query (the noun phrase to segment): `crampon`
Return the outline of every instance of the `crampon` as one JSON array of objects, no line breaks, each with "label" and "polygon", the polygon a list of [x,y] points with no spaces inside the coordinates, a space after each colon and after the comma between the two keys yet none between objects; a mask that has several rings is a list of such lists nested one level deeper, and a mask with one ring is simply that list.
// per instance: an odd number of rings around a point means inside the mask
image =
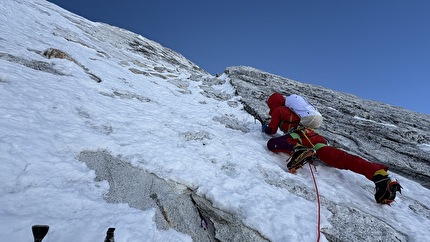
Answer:
[{"label": "crampon", "polygon": [[[397,182],[399,181],[390,181],[388,182],[384,192],[377,193],[375,194],[375,198],[377,201],[377,203],[389,205],[391,205],[394,201],[396,197],[396,192],[402,193],[401,192],[402,186]],[[382,194],[382,196],[380,195],[378,194]]]},{"label": "crampon", "polygon": [[315,150],[308,148],[304,146],[298,146],[294,149],[293,153],[287,161],[287,167],[290,173],[295,174],[297,169],[301,168],[304,165],[309,162],[313,162],[314,154],[315,154]]}]

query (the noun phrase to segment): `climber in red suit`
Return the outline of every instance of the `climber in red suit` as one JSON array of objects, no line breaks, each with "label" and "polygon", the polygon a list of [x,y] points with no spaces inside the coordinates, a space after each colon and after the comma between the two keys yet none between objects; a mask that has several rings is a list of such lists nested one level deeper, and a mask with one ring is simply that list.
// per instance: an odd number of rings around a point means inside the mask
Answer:
[{"label": "climber in red suit", "polygon": [[285,105],[285,97],[279,93],[274,93],[268,98],[267,103],[270,109],[269,115],[272,117],[269,124],[264,124],[262,129],[266,134],[271,135],[277,133],[278,128],[286,134],[284,136],[271,138],[267,144],[269,150],[275,152],[285,152],[293,156],[294,151],[298,146],[307,148],[304,149],[312,149],[321,161],[330,166],[340,169],[347,169],[364,176],[375,183],[376,189],[375,198],[377,203],[386,204],[393,202],[396,195],[396,191],[400,191],[401,186],[395,181],[391,181],[387,173],[388,167],[381,164],[370,162],[358,156],[350,154],[344,151],[328,145],[326,139],[317,133],[312,129],[296,129],[300,124],[300,117]]}]

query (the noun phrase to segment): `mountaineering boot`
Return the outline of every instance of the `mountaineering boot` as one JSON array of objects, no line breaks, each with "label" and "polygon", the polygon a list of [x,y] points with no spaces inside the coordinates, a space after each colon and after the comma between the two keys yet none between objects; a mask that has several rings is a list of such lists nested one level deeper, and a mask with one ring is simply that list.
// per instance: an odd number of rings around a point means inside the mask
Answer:
[{"label": "mountaineering boot", "polygon": [[375,199],[377,203],[391,205],[392,202],[394,202],[396,195],[397,190],[400,194],[402,188],[400,184],[396,181],[391,181],[389,177],[387,172],[385,170],[381,169],[381,170],[376,171],[374,176],[373,176],[372,180],[375,184]]},{"label": "mountaineering boot", "polygon": [[287,165],[287,167],[291,173],[296,173],[296,169],[301,167],[306,163],[310,161],[312,161],[315,151],[314,150],[299,144],[297,144],[294,148],[291,156]]}]

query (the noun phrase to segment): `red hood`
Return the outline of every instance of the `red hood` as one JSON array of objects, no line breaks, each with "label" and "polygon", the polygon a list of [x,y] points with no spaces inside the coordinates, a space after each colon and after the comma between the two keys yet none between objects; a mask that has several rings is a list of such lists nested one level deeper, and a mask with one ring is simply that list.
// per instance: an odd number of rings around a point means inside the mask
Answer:
[{"label": "red hood", "polygon": [[268,98],[267,103],[270,109],[269,114],[270,116],[272,113],[272,111],[277,107],[286,105],[285,104],[285,98],[282,94],[275,92]]}]

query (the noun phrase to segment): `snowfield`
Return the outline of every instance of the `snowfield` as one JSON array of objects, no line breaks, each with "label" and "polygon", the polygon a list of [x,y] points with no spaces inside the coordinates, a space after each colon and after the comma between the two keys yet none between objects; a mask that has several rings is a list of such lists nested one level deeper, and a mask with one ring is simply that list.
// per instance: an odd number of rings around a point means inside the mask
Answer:
[{"label": "snowfield", "polygon": [[[154,218],[156,207],[143,210],[130,207],[127,203],[107,203],[105,197],[111,187],[107,181],[96,179],[95,171],[77,158],[82,151],[106,151],[132,166],[178,184],[179,189],[191,189],[198,195],[211,201],[214,207],[235,215],[248,227],[254,229],[269,241],[316,241],[318,233],[317,224],[318,212],[314,186],[309,167],[305,166],[295,175],[285,172],[287,155],[273,154],[266,149],[266,142],[271,137],[261,134],[261,124],[245,111],[227,76],[213,77],[179,55],[174,56],[169,52],[147,58],[127,44],[135,41],[150,49],[162,49],[158,44],[130,32],[99,23],[93,23],[42,0],[11,1],[7,0],[0,5],[0,89],[0,165],[2,173],[0,180],[0,220],[2,241],[28,241],[32,239],[31,226],[35,224],[49,224],[51,229],[44,241],[99,241],[104,238],[107,228],[114,227],[116,241],[192,241],[191,236],[171,228],[159,229]],[[368,241],[366,234],[372,233],[374,241],[392,241],[394,235],[400,241],[426,241],[430,236],[430,191],[419,184],[394,173],[392,177],[399,180],[404,190],[392,206],[382,206],[375,203],[373,196],[373,183],[352,172],[333,169],[321,163],[317,163],[315,175],[322,203],[321,212],[321,241],[331,240],[322,232],[332,230],[331,217],[346,224],[344,233],[350,233],[356,226],[373,225],[362,232],[363,236],[349,241]],[[46,55],[48,49],[60,50],[64,57]],[[430,153],[429,144],[423,144],[420,148]],[[334,216],[333,211],[339,211],[346,216]],[[370,221],[362,214],[370,214],[374,220]],[[176,59],[173,64],[164,59]]]}]

